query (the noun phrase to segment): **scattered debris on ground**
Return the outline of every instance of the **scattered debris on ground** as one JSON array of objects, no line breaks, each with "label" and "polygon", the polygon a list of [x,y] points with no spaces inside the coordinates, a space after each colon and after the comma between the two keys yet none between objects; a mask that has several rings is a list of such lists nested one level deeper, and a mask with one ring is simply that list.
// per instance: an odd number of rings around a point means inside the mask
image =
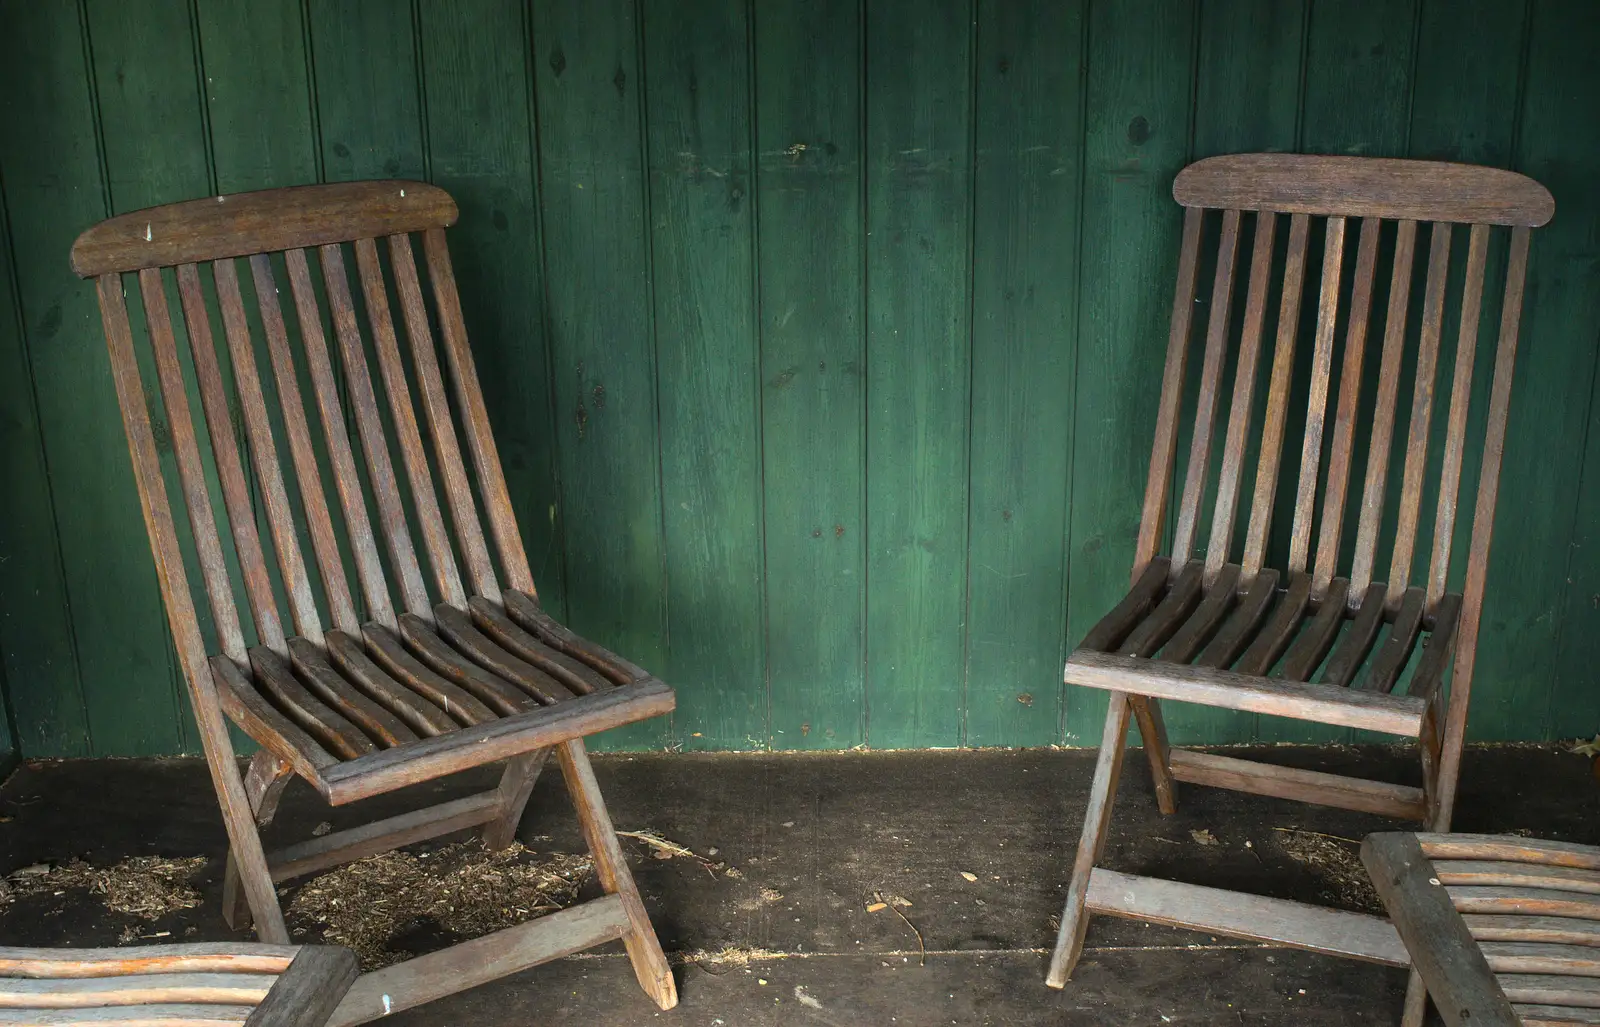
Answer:
[{"label": "scattered debris on ground", "polygon": [[1190,834],[1194,842],[1203,846],[1215,846],[1219,844],[1218,839],[1207,829],[1199,829],[1197,830],[1191,830]]},{"label": "scattered debris on ground", "polygon": [[[726,863],[715,861],[694,851],[651,830],[644,829],[636,831],[615,831],[618,837],[636,840],[648,846],[656,859],[665,860],[682,857],[697,861],[713,878],[720,870],[733,879],[742,876],[738,871],[728,867]],[[712,848],[709,854],[716,855],[718,849]]]},{"label": "scattered debris on ground", "polygon": [[886,908],[894,912],[912,932],[916,939],[919,951],[919,966],[926,966],[926,947],[920,931],[907,917],[900,907],[910,907],[912,903],[901,896],[874,891],[867,908],[870,913]]},{"label": "scattered debris on ground", "polygon": [[730,945],[717,950],[697,950],[679,955],[668,954],[672,961],[695,965],[709,973],[725,972],[730,969],[743,968],[754,962],[762,962],[787,958],[792,954],[759,948],[734,946]]},{"label": "scattered debris on ground", "polygon": [[422,852],[394,851],[363,859],[311,879],[296,891],[286,913],[296,936],[318,929],[324,941],[356,950],[364,970],[379,969],[417,954],[391,943],[398,931],[429,919],[444,930],[461,937],[478,937],[569,906],[594,867],[589,855],[532,852],[517,842],[495,853],[487,850],[479,839],[473,839]]},{"label": "scattered debris on ground", "polygon": [[1384,907],[1359,858],[1360,840],[1295,828],[1274,828],[1280,848],[1291,858],[1316,870],[1324,881],[1323,899],[1337,906],[1354,911],[1383,914]]},{"label": "scattered debris on ground", "polygon": [[19,869],[0,882],[0,907],[17,897],[60,894],[69,890],[83,890],[100,897],[109,910],[152,922],[171,912],[200,906],[202,896],[188,881],[208,862],[204,857],[171,858],[155,856],[130,857],[108,867],[96,867],[76,858],[62,864],[37,864]]}]

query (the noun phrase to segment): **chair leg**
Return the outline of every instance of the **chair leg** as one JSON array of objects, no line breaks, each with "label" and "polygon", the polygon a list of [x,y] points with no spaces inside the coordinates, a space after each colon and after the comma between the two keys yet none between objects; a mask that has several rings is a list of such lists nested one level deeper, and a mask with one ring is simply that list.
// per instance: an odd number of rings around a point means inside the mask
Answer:
[{"label": "chair leg", "polygon": [[1413,969],[1409,975],[1402,1021],[1402,1027],[1423,1027],[1428,1001],[1428,995],[1419,973]]},{"label": "chair leg", "polygon": [[[291,766],[265,750],[259,750],[252,759],[244,779],[244,787],[254,821],[258,827],[263,828],[272,823],[281,796],[292,774]],[[223,917],[231,929],[240,930],[250,928],[253,918],[240,874],[238,863],[231,848],[226,863],[223,888]]]},{"label": "chair leg", "polygon": [[523,812],[549,754],[549,748],[544,748],[507,760],[498,789],[500,812],[497,817],[484,826],[482,836],[485,846],[491,850],[505,849],[514,840]]},{"label": "chair leg", "polygon": [[678,1000],[674,977],[647,914],[617,838],[581,738],[560,743],[557,756],[572,800],[588,845],[595,861],[597,874],[604,891],[619,896],[632,927],[623,940],[637,978],[646,994],[663,1010],[674,1008]]},{"label": "chair leg", "polygon": [[1175,814],[1177,807],[1177,784],[1170,769],[1170,748],[1158,700],[1140,696],[1130,696],[1129,700],[1139,727],[1144,749],[1150,768],[1159,809],[1163,815]]},{"label": "chair leg", "polygon": [[1112,692],[1087,810],[1061,922],[1046,981],[1050,987],[1063,988],[1081,954],[1088,918],[1085,904],[1090,876],[1102,854],[1125,752],[1124,746],[1132,705],[1126,693]]}]

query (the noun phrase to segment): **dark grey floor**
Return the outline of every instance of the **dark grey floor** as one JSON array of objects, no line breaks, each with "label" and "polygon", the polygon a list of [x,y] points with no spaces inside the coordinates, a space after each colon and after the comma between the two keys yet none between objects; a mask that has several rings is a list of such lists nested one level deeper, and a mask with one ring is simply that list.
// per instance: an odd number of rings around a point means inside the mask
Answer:
[{"label": "dark grey floor", "polygon": [[[687,962],[679,968],[681,1006],[662,1015],[638,992],[619,945],[551,964],[393,1018],[397,1025],[583,1024],[587,1027],[645,1023],[739,1027],[769,1025],[1385,1024],[1397,1022],[1403,972],[1103,918],[1090,924],[1086,957],[1065,992],[1050,991],[1041,982],[1092,769],[1093,753],[1080,751],[596,757],[598,774],[619,830],[648,829],[739,869],[743,877],[712,876],[690,859],[657,860],[630,843],[637,877],[665,947],[674,955],[733,946],[763,951],[746,967]],[[137,854],[212,856],[202,878],[205,904],[154,925],[187,940],[231,937],[218,912],[224,837],[204,766],[196,760],[25,764],[0,792],[0,871],[77,856],[99,865]],[[1130,758],[1105,863],[1119,869],[1314,901],[1338,900],[1345,891],[1327,870],[1292,857],[1282,827],[1353,839],[1389,823],[1378,818],[1199,788],[1185,788],[1177,816],[1158,815],[1139,759]],[[1553,838],[1600,844],[1600,792],[1586,759],[1549,748],[1499,747],[1469,751],[1456,819],[1458,831],[1524,831]],[[19,899],[0,912],[0,944],[112,944],[130,921],[80,893]],[[411,793],[331,812],[304,786],[292,786],[271,836],[300,839],[324,819],[337,827],[480,788],[491,778],[422,786]],[[1409,756],[1371,748],[1260,749],[1258,759],[1415,782]],[[557,774],[542,779],[521,831],[544,851],[582,851]],[[874,891],[904,896],[928,952],[923,966],[911,928],[889,911],[864,911]]]}]

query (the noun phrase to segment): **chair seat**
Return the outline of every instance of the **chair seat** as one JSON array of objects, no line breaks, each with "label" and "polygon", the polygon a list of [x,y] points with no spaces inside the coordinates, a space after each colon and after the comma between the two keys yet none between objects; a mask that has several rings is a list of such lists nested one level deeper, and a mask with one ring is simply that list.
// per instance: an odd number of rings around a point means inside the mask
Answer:
[{"label": "chair seat", "polygon": [[1190,561],[1175,575],[1169,557],[1153,560],[1124,599],[1090,631],[1066,662],[1065,679],[1068,683],[1203,704],[1287,716],[1417,737],[1450,659],[1462,597],[1446,593],[1430,613],[1422,588],[1408,589],[1398,604],[1386,605],[1387,585],[1374,582],[1353,599],[1349,580],[1335,577],[1320,598],[1314,596],[1310,574],[1293,571],[1281,589],[1277,570],[1263,570],[1249,583],[1242,583],[1239,565],[1225,565],[1208,581],[1202,561]]},{"label": "chair seat", "polygon": [[250,675],[224,655],[210,660],[225,709],[242,729],[289,764],[335,805],[669,712],[675,704],[671,688],[629,662],[577,636],[544,614],[533,596],[508,589],[500,603],[474,596],[464,609],[442,603],[434,607],[432,622],[413,613],[400,614],[395,630],[377,623],[364,624],[360,638],[333,629],[320,645],[301,637],[287,640],[287,655],[261,645],[249,651]]},{"label": "chair seat", "polygon": [[298,1027],[323,1024],[357,976],[356,958],[348,949],[324,946],[286,946],[240,943],[203,943],[94,949],[0,948],[0,1024],[61,1025],[180,1025],[186,1027],[247,1024],[256,1027]]}]

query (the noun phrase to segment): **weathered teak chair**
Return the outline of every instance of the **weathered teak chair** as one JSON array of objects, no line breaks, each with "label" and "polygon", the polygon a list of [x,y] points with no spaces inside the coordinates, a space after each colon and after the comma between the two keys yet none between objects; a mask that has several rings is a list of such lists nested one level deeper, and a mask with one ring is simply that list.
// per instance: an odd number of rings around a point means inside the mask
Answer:
[{"label": "weathered teak chair", "polygon": [[[300,187],[179,203],[116,217],[85,231],[72,250],[73,268],[96,281],[111,363],[163,596],[232,846],[224,898],[231,923],[252,916],[263,942],[288,941],[273,883],[476,825],[490,847],[509,844],[546,755],[554,748],[606,895],[553,915],[365,976],[354,986],[334,1022],[357,1022],[430,1000],[562,955],[620,937],[643,988],[663,1009],[676,1004],[675,984],[613,831],[582,740],[593,732],[665,713],[675,705],[669,686],[553,622],[540,608],[470,353],[444,230],[458,218],[453,199],[430,184],[395,181]],[[283,784],[296,773],[336,806],[499,760],[506,764],[498,789],[264,853],[256,825],[270,822]],[[193,601],[157,448],[124,295],[124,273],[136,272],[171,442],[219,649],[209,653]],[[244,256],[276,389],[265,391],[236,261]],[[376,355],[388,419],[382,413],[346,268],[347,246],[354,251],[367,332]],[[301,391],[300,362],[307,372],[333,481],[325,483]],[[223,713],[262,747],[241,782]],[[192,419],[176,335],[185,334],[205,418]],[[319,266],[343,373],[336,373],[313,278]],[[251,622],[243,625],[218,523],[225,525]],[[208,443],[224,501],[214,505],[199,441]],[[293,508],[278,453],[286,441],[301,504]],[[280,304],[281,265],[300,331],[289,333]],[[175,333],[166,290],[175,276],[186,333]],[[342,526],[364,603],[349,588],[338,529]],[[255,478],[248,481],[235,435],[236,402]],[[322,586],[317,592],[303,554],[301,513]],[[432,303],[419,274],[410,233],[420,233]],[[448,393],[433,341],[436,323],[454,388]],[[393,278],[407,352],[403,357],[387,284]],[[411,400],[414,380],[432,446],[431,459]],[[345,424],[352,413],[365,466],[359,470]],[[275,560],[288,610],[279,606],[268,554]],[[425,541],[420,555],[413,547],[407,504]],[[442,479],[451,532],[435,492],[434,473]],[[220,309],[223,345],[216,345],[211,303]],[[397,476],[387,437],[395,438],[404,475]],[[258,532],[252,486],[270,531]],[[367,507],[368,489],[377,508],[377,533]],[[473,475],[464,463],[458,436],[464,435]],[[494,553],[478,520],[481,500]]]},{"label": "weathered teak chair", "polygon": [[[1238,155],[1201,160],[1178,175],[1173,195],[1187,209],[1156,434],[1128,595],[1090,631],[1065,664],[1065,682],[1108,690],[1110,703],[1080,845],[1047,981],[1061,988],[1080,955],[1089,910],[1370,958],[1346,914],[1098,869],[1131,718],[1137,718],[1162,811],[1173,812],[1180,781],[1385,814],[1448,830],[1457,784],[1511,386],[1530,230],[1553,216],[1553,200],[1540,184],[1504,170],[1418,161],[1283,155]],[[1365,729],[1418,739],[1424,784],[1420,789],[1168,748],[1158,703],[1161,698]],[[1493,226],[1510,226],[1504,296],[1463,590],[1451,593],[1452,544],[1467,437],[1474,360]],[[1436,480],[1431,555],[1424,574],[1413,567],[1423,504],[1453,228],[1470,224],[1455,359]],[[1178,440],[1202,236],[1211,220],[1220,222],[1193,426],[1169,555],[1159,555]],[[1265,566],[1290,403],[1306,404],[1286,562]],[[1312,219],[1325,231],[1308,390],[1291,389]],[[1274,275],[1274,238],[1288,233],[1267,398],[1259,435],[1253,428],[1258,363]],[[1380,252],[1392,250],[1377,381],[1370,407],[1361,397]],[[1400,381],[1415,366],[1399,496],[1385,502]],[[1229,325],[1236,262],[1247,217],[1254,227],[1243,320],[1236,345]],[[1240,556],[1234,557],[1236,515],[1252,437],[1259,440],[1252,506]],[[1217,406],[1231,349],[1234,374],[1220,469],[1213,478],[1209,466]],[[1412,276],[1420,235],[1428,251],[1419,317],[1412,316]],[[1357,499],[1347,497],[1357,445],[1366,447],[1365,480]],[[1387,514],[1395,524],[1386,580],[1376,560]],[[1209,546],[1196,549],[1208,488],[1215,488]],[[1340,372],[1334,372],[1336,325],[1346,324]],[[1349,558],[1340,547],[1347,519],[1358,522]],[[1347,246],[1351,218],[1360,220],[1356,246]],[[1338,386],[1329,426],[1330,379]]]},{"label": "weathered teak chair", "polygon": [[0,1024],[100,1027],[107,1025],[169,1025],[173,1027],[324,1027],[357,976],[355,953],[341,947],[202,943],[96,949],[46,949],[0,948]]},{"label": "weathered teak chair", "polygon": [[1600,1022],[1600,848],[1510,836],[1386,833],[1367,836],[1361,856],[1415,967],[1445,1022],[1453,1027],[1575,1027]]}]

